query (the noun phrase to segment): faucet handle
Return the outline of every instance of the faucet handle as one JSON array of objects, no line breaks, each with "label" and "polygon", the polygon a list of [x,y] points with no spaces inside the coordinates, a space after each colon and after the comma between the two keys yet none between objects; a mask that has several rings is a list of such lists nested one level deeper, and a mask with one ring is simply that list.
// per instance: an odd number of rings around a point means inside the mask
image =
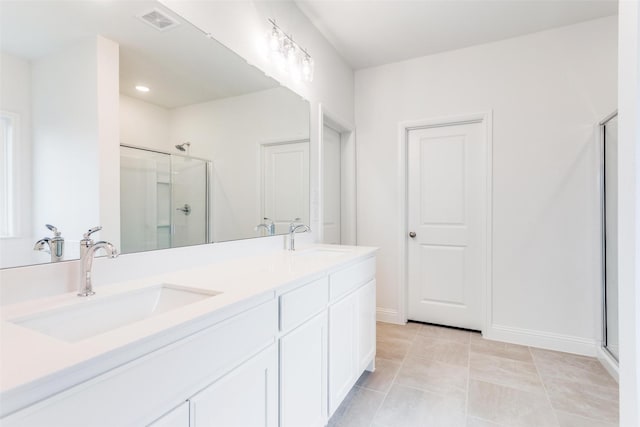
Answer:
[{"label": "faucet handle", "polygon": [[102,229],[102,226],[97,226],[90,229],[85,233],[83,235],[83,239],[90,239],[90,235]]},{"label": "faucet handle", "polygon": [[49,230],[53,232],[55,237],[59,237],[61,234],[56,227],[50,224],[45,224],[45,225]]},{"label": "faucet handle", "polygon": [[290,232],[300,223],[301,219],[300,217],[299,217],[292,219],[289,225],[289,232]]}]

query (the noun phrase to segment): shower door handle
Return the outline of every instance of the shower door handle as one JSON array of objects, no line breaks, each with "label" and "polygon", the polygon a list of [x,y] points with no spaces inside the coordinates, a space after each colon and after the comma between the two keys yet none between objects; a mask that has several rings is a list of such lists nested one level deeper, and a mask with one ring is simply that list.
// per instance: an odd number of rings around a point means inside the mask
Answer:
[{"label": "shower door handle", "polygon": [[190,205],[185,203],[183,207],[176,208],[176,210],[183,212],[186,216],[190,215],[191,211],[191,209]]}]

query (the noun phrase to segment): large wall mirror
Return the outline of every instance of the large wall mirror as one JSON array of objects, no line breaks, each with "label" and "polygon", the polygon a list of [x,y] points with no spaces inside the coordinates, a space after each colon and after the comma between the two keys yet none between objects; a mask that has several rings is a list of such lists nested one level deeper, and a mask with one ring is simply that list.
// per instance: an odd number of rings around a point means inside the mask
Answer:
[{"label": "large wall mirror", "polygon": [[0,5],[0,163],[0,268],[76,259],[81,235],[96,224],[104,227],[94,238],[112,241],[126,253],[287,233],[291,222],[309,223],[309,103],[277,82],[207,35],[155,1],[3,1]]}]

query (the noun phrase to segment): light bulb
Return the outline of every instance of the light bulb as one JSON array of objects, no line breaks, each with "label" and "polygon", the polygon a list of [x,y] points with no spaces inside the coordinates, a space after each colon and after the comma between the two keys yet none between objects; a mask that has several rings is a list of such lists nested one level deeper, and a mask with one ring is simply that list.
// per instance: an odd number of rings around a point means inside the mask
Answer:
[{"label": "light bulb", "polygon": [[280,51],[281,47],[281,35],[279,30],[274,26],[271,31],[269,35],[269,47],[272,52],[276,52]]},{"label": "light bulb", "polygon": [[297,60],[296,49],[294,44],[288,39],[287,38],[284,42],[284,47],[283,52],[289,64],[293,64],[298,61]]},{"label": "light bulb", "polygon": [[312,82],[313,78],[314,65],[313,60],[309,55],[305,55],[303,59],[302,60],[302,75],[305,81],[310,82]]},{"label": "light bulb", "polygon": [[290,62],[288,63],[289,73],[292,77],[293,81],[297,83],[301,81],[301,69],[300,64],[298,60],[294,60],[296,61]]}]

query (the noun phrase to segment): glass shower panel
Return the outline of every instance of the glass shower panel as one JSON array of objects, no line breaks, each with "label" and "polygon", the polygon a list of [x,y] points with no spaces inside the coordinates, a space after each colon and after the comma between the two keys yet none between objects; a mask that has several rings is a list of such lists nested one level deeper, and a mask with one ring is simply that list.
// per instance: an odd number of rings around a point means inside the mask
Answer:
[{"label": "glass shower panel", "polygon": [[121,147],[120,166],[120,173],[121,247],[122,253],[128,253],[167,248],[171,247],[171,190],[170,175],[171,169],[170,156],[166,154],[126,147]]},{"label": "glass shower panel", "polygon": [[173,224],[172,247],[176,247],[207,243],[208,239],[208,225],[209,221],[208,204],[208,162],[200,159],[171,155],[172,179],[172,204]]},{"label": "glass shower panel", "polygon": [[618,261],[617,250],[617,207],[618,199],[617,194],[618,176],[617,153],[618,149],[617,132],[618,128],[617,115],[604,124],[603,138],[604,144],[603,150],[604,154],[604,227],[605,231],[604,242],[604,265],[605,271],[604,278],[605,283],[604,294],[605,300],[604,315],[605,319],[604,344],[606,349],[618,360],[619,356],[618,325],[618,272],[617,265]]}]

